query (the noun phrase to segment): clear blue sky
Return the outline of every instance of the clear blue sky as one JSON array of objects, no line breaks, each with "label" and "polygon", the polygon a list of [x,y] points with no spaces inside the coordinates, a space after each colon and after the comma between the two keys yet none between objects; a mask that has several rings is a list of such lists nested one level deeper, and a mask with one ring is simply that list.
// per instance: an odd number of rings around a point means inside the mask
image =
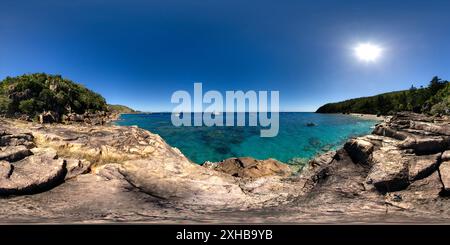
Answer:
[{"label": "clear blue sky", "polygon": [[[434,74],[450,80],[450,1],[320,1],[236,1],[232,0],[198,1],[101,1],[97,0],[83,1],[41,1],[0,0],[0,78],[35,72],[58,74],[83,84],[104,96],[109,103],[124,104],[144,111],[171,111],[170,97],[173,91],[181,89],[192,91],[194,82],[203,82],[204,89],[229,90],[280,90],[281,111],[312,111],[324,103],[408,88],[412,85],[426,85]],[[382,58],[369,64],[355,58],[353,48],[359,42],[371,42],[383,47]]]}]

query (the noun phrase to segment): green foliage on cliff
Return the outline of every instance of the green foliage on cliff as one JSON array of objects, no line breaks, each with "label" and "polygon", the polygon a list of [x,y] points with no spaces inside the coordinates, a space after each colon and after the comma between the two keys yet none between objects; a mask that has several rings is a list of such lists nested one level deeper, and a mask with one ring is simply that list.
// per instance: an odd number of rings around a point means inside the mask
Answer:
[{"label": "green foliage on cliff", "polygon": [[138,112],[126,106],[120,105],[108,105],[108,110],[111,112],[115,113],[119,113],[128,114],[136,113]]},{"label": "green foliage on cliff", "polygon": [[381,94],[375,96],[352,99],[341,102],[327,104],[319,108],[316,112],[321,113],[354,113],[377,114],[381,114],[385,115],[394,113],[400,111],[411,111],[419,113],[436,114],[450,114],[450,82],[442,80],[435,76],[426,88],[416,88],[412,86],[409,90],[399,91]]},{"label": "green foliage on cliff", "polygon": [[21,115],[25,114],[33,118],[44,111],[52,111],[61,115],[73,112],[80,114],[87,112],[103,111],[107,111],[107,105],[104,98],[100,95],[84,87],[84,86],[63,78],[59,75],[50,75],[43,73],[38,73],[34,74],[30,74],[14,77],[8,77],[0,82],[0,114],[10,116]]}]

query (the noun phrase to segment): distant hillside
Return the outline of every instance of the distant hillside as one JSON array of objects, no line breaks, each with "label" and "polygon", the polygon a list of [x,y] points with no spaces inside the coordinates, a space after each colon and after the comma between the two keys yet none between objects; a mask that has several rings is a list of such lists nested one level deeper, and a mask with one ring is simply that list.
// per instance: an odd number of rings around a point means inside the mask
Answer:
[{"label": "distant hillside", "polygon": [[427,88],[416,88],[412,86],[409,90],[398,91],[394,92],[386,93],[374,96],[358,98],[335,103],[326,104],[320,107],[316,112],[321,113],[354,113],[377,114],[387,115],[400,111],[413,111],[418,113],[435,114],[450,114],[450,82],[442,80],[437,77],[434,77]]},{"label": "distant hillside", "polygon": [[39,114],[45,111],[51,111],[60,116],[70,113],[82,114],[88,112],[108,111],[107,105],[105,99],[100,95],[70,80],[63,78],[59,75],[50,75],[43,73],[37,73],[35,74],[30,74],[14,77],[8,77],[0,82],[0,115],[16,117],[25,115],[34,118]]},{"label": "distant hillside", "polygon": [[138,113],[138,111],[136,111],[126,106],[122,105],[108,105],[108,110],[113,113],[127,114]]}]

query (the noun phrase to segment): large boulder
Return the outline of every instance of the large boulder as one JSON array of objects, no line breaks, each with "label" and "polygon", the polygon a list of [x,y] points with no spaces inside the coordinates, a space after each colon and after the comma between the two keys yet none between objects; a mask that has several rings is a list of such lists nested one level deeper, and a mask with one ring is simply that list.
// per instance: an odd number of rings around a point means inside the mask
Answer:
[{"label": "large boulder", "polygon": [[378,135],[393,138],[399,140],[404,140],[407,138],[407,134],[404,133],[397,130],[393,129],[388,126],[384,124],[381,124],[376,126],[372,133],[376,135]]},{"label": "large boulder", "polygon": [[89,161],[82,159],[65,159],[66,165],[67,173],[65,177],[66,180],[76,177],[76,176],[88,173],[91,169],[92,163]]},{"label": "large boulder", "polygon": [[59,121],[59,115],[56,113],[51,111],[47,111],[42,113],[37,117],[39,118],[39,122],[42,124],[50,123],[54,123]]},{"label": "large boulder", "polygon": [[398,146],[403,149],[412,149],[415,153],[423,155],[424,154],[433,154],[445,151],[450,145],[450,137],[446,136],[431,136],[427,137],[409,137]]},{"label": "large boulder", "polygon": [[374,149],[374,145],[370,142],[365,140],[359,139],[350,139],[344,146],[344,148],[355,163],[367,164],[372,153]]},{"label": "large boulder", "polygon": [[236,177],[247,178],[257,178],[265,176],[288,176],[292,173],[290,167],[286,164],[280,162],[274,159],[261,160],[257,160],[253,158],[247,157],[243,157],[239,158],[230,158],[218,163],[208,163],[204,165],[215,170],[229,174]]},{"label": "large boulder", "polygon": [[[58,159],[56,155],[52,152],[42,152],[38,154],[30,156],[13,164],[12,173],[10,169],[10,174],[1,174],[3,175],[0,179],[0,195],[17,195],[32,194],[51,189],[63,182],[66,174],[65,161],[62,159]],[[5,164],[2,164],[2,172],[8,172],[8,169],[4,169]]]},{"label": "large boulder", "polygon": [[329,152],[322,154],[316,157],[309,162],[310,165],[314,167],[322,166],[326,166],[328,165],[334,160],[338,158],[339,158],[336,151],[329,151]]},{"label": "large boulder", "polygon": [[421,130],[435,134],[440,135],[445,135],[450,136],[450,124],[439,124],[427,122],[419,122],[411,121],[410,128],[417,130]]}]

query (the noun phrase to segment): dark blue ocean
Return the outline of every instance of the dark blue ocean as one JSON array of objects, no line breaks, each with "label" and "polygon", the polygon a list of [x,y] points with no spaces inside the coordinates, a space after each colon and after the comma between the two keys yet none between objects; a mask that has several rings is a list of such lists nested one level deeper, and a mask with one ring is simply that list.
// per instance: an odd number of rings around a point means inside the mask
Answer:
[{"label": "dark blue ocean", "polygon": [[[180,149],[192,162],[201,163],[208,161],[219,161],[231,157],[249,156],[258,159],[274,158],[287,163],[299,163],[304,162],[318,154],[342,146],[349,137],[362,135],[370,133],[376,121],[368,120],[349,115],[335,114],[325,114],[294,112],[280,113],[279,126],[279,133],[276,137],[268,138],[260,138],[260,128],[247,126],[243,127],[208,127],[204,126],[196,127],[176,127],[171,124],[171,113],[133,114],[125,114],[115,123],[119,125],[130,126],[134,125],[158,134],[171,145]],[[306,126],[311,122],[316,126]]]}]

